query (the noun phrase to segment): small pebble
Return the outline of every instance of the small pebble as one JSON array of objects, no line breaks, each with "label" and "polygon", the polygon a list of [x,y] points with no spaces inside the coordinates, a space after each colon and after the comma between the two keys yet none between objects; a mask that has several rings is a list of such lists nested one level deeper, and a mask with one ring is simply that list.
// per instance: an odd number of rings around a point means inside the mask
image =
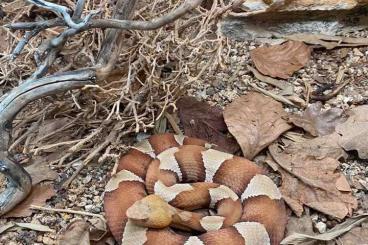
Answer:
[{"label": "small pebble", "polygon": [[315,226],[316,228],[319,232],[320,233],[325,233],[327,228],[327,227],[326,223],[322,222],[318,222]]}]

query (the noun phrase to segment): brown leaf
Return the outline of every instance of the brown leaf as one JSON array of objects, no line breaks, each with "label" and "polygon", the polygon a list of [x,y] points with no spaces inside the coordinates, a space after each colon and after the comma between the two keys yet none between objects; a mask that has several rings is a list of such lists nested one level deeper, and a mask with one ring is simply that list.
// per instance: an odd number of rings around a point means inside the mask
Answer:
[{"label": "brown leaf", "polygon": [[12,210],[8,213],[3,216],[8,217],[26,217],[32,214],[32,210],[30,208],[31,205],[43,206],[46,202],[49,199],[56,194],[52,185],[50,184],[38,184],[34,186],[33,186],[32,190],[28,197],[22,202]]},{"label": "brown leaf", "polygon": [[298,126],[302,128],[313,136],[321,136],[330,134],[334,132],[336,125],[343,122],[344,120],[342,117],[343,110],[338,108],[333,108],[322,112],[322,105],[321,101],[316,103],[312,104],[306,109],[302,115],[293,115],[289,116],[289,121]]},{"label": "brown leaf", "polygon": [[286,229],[286,236],[288,236],[294,233],[301,233],[310,235],[314,235],[315,234],[313,231],[313,225],[311,217],[308,215],[304,215],[301,217],[297,217],[291,216],[288,220],[287,226]]},{"label": "brown leaf", "polygon": [[261,94],[252,92],[237,99],[225,108],[224,115],[225,121],[231,134],[235,137],[239,144],[245,157],[252,160],[261,150],[265,148],[281,135],[284,132],[291,128],[291,126],[284,119],[287,115],[283,109],[282,104],[272,99]]},{"label": "brown leaf", "polygon": [[93,241],[99,241],[104,238],[107,233],[107,225],[105,221],[100,218],[93,218],[88,220],[91,224],[90,233],[90,240]]},{"label": "brown leaf", "polygon": [[89,231],[90,225],[84,221],[79,219],[75,220],[66,227],[59,235],[57,239],[57,244],[60,245],[88,245],[90,244]]},{"label": "brown leaf", "polygon": [[289,78],[293,73],[306,65],[310,59],[311,55],[311,48],[302,42],[296,41],[288,41],[288,42],[281,44],[268,47],[262,47],[251,50],[250,54],[253,61],[256,67],[262,74],[285,79]]},{"label": "brown leaf", "polygon": [[351,214],[353,209],[357,208],[357,202],[356,198],[352,196],[350,192],[341,192],[337,187],[345,176],[337,170],[339,163],[337,160],[328,157],[320,159],[314,157],[307,154],[302,151],[289,154],[281,151],[276,144],[269,146],[271,155],[275,161],[280,166],[279,170],[282,176],[282,181],[281,191],[285,199],[297,216],[301,216],[304,205],[336,218],[343,219],[346,215]]},{"label": "brown leaf", "polygon": [[217,145],[228,152],[233,153],[239,150],[239,146],[234,138],[229,135],[223,116],[222,111],[219,107],[211,106],[207,103],[198,101],[193,97],[185,97],[180,99],[177,103],[179,117],[182,124],[183,124],[185,135],[193,137],[197,137]]},{"label": "brown leaf", "polygon": [[35,161],[32,165],[28,166],[25,168],[27,171],[31,176],[32,180],[32,184],[33,186],[43,181],[48,180],[54,180],[58,177],[57,173],[53,170],[52,171],[46,161]]},{"label": "brown leaf", "polygon": [[368,227],[356,227],[354,228],[344,235],[339,239],[338,240],[337,244],[345,245],[349,245],[368,244]]},{"label": "brown leaf", "polygon": [[307,155],[315,157],[317,159],[322,159],[328,157],[333,158],[337,160],[341,158],[346,158],[347,156],[346,152],[342,149],[338,143],[340,136],[335,133],[329,135],[318,137],[311,139],[302,138],[302,140],[293,143],[289,145],[285,150],[285,152],[291,154],[296,153],[302,151]]},{"label": "brown leaf", "polygon": [[353,150],[357,150],[358,154],[361,159],[368,159],[368,146],[367,142],[368,134],[368,105],[364,105],[355,108],[351,111],[350,116],[347,121],[341,124],[336,127],[336,132],[341,136],[338,142],[341,147],[348,151]]}]

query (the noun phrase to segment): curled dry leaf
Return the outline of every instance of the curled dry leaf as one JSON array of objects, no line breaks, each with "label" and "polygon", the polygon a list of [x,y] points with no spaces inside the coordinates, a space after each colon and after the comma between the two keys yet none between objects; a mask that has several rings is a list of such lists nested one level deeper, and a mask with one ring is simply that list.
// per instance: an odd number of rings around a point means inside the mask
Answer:
[{"label": "curled dry leaf", "polygon": [[256,67],[262,74],[285,79],[289,78],[294,72],[300,69],[306,65],[309,61],[311,56],[311,48],[302,42],[296,41],[289,41],[282,44],[272,46],[268,47],[262,47],[254,49],[250,52],[251,57]]},{"label": "curled dry leaf", "polygon": [[89,231],[90,225],[86,222],[82,220],[79,219],[72,222],[58,235],[57,242],[58,245],[89,245],[90,243],[90,237]]},{"label": "curled dry leaf", "polygon": [[368,105],[364,105],[355,108],[351,111],[350,116],[347,121],[341,124],[336,127],[336,132],[341,136],[338,142],[341,147],[348,151],[353,150],[357,150],[359,157],[363,159],[368,159],[368,146],[367,142],[368,136]]},{"label": "curled dry leaf", "polygon": [[31,205],[42,206],[46,203],[46,201],[52,197],[56,194],[52,185],[50,184],[41,184],[41,183],[34,186],[33,187],[31,192],[27,198],[12,210],[4,215],[4,217],[26,217],[32,214],[32,210],[30,208]]},{"label": "curled dry leaf", "polygon": [[179,117],[182,124],[183,124],[185,135],[192,137],[200,138],[216,145],[230,153],[234,153],[239,150],[239,146],[236,141],[229,133],[223,117],[222,111],[219,107],[212,106],[205,102],[198,101],[193,97],[182,97],[177,103]]},{"label": "curled dry leaf", "polygon": [[344,175],[337,170],[339,163],[336,159],[328,157],[318,159],[301,151],[290,154],[281,151],[275,143],[269,147],[270,154],[275,161],[280,167],[279,170],[282,176],[282,185],[280,189],[285,200],[298,217],[302,215],[304,205],[336,218],[342,219],[349,214],[351,214],[353,209],[357,208],[357,200],[349,191],[340,191],[339,189],[347,190],[347,181]]},{"label": "curled dry leaf", "polygon": [[342,117],[343,110],[338,108],[333,108],[328,110],[322,111],[322,105],[321,101],[316,103],[312,104],[304,111],[302,115],[293,115],[289,116],[289,121],[297,126],[302,128],[313,136],[321,136],[330,134],[334,132],[336,125],[345,121]]},{"label": "curled dry leaf", "polygon": [[258,93],[250,93],[237,99],[225,108],[224,115],[225,121],[231,134],[235,137],[239,144],[245,157],[252,160],[261,150],[265,148],[275,140],[283,133],[292,127],[287,123],[285,119],[287,115],[282,106],[282,104],[270,98]]}]

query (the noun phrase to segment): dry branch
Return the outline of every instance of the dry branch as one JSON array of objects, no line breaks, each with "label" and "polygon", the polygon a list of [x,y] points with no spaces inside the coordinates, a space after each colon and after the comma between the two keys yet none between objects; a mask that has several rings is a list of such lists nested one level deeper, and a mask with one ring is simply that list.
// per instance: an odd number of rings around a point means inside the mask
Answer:
[{"label": "dry branch", "polygon": [[[69,38],[79,33],[92,28],[112,28],[122,30],[151,30],[159,28],[174,21],[199,5],[203,0],[187,0],[175,10],[161,17],[148,21],[135,21],[114,19],[108,20],[93,20],[91,19],[96,12],[89,13],[84,19],[80,19],[84,3],[84,0],[78,1],[76,9],[73,16],[70,15],[70,11],[63,6],[55,4],[42,0],[28,0],[38,6],[52,11],[57,14],[59,18],[47,21],[32,23],[18,23],[6,25],[9,29],[18,29],[31,30],[25,36],[21,42],[14,51],[12,55],[18,55],[27,42],[34,36],[41,31],[51,27],[60,26],[65,26],[69,27],[58,36],[50,40],[47,46],[45,61],[38,68],[31,77],[3,97],[0,103],[0,172],[4,174],[8,180],[7,190],[0,194],[0,216],[10,210],[21,201],[29,193],[31,184],[31,179],[28,173],[19,165],[12,160],[7,151],[10,141],[12,122],[17,113],[29,103],[37,99],[53,94],[74,89],[81,88],[87,85],[93,85],[101,70],[111,71],[111,66],[117,60],[118,55],[113,55],[109,56],[109,53],[103,53],[107,50],[113,50],[118,54],[120,50],[120,46],[117,40],[122,31],[115,30],[109,31],[106,41],[99,54],[99,61],[97,67],[86,68],[49,76],[42,78],[53,63],[58,53]],[[119,0],[117,5],[121,4],[121,8],[117,8],[114,18],[127,18],[132,14],[136,1],[132,0]],[[87,157],[88,161],[101,150],[109,145],[117,135],[116,131],[100,146],[96,147],[94,151]],[[147,125],[140,119],[146,115],[146,112],[138,116],[134,101],[130,102],[132,108],[135,113],[135,120],[138,127],[138,122],[144,128],[153,126],[152,123]],[[141,94],[137,93],[138,101]],[[125,41],[120,39],[119,42]]]}]

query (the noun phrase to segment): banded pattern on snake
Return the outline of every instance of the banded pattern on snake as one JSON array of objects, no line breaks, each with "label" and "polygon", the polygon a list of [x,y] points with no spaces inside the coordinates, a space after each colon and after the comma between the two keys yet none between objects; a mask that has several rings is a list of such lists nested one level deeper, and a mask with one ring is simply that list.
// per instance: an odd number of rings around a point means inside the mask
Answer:
[{"label": "banded pattern on snake", "polygon": [[[136,145],[120,159],[116,174],[112,176],[105,189],[104,206],[109,228],[116,240],[123,244],[131,245],[156,244],[175,245],[179,244],[190,245],[244,244],[251,245],[279,244],[283,237],[287,219],[285,207],[279,190],[270,178],[264,175],[265,171],[254,163],[244,158],[212,149],[210,144],[200,139],[170,134],[152,136]],[[197,211],[204,208],[209,208],[217,212],[211,214]]]}]

